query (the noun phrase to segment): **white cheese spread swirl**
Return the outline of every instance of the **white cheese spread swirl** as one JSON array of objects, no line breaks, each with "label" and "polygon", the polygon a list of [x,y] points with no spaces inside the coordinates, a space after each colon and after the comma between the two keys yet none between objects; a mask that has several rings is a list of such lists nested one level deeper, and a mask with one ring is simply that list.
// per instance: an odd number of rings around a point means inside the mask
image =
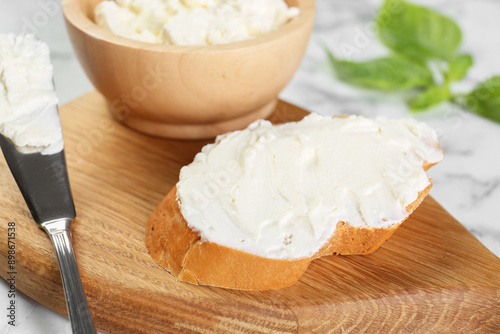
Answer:
[{"label": "white cheese spread swirl", "polygon": [[370,119],[359,116],[334,118],[311,114],[299,122],[273,126],[270,122],[261,120],[253,123],[247,129],[226,134],[218,137],[215,144],[206,145],[191,164],[182,168],[177,186],[177,195],[182,215],[193,230],[198,231],[204,240],[267,258],[294,259],[312,256],[330,239],[336,229],[337,223],[342,221],[356,227],[386,228],[399,223],[408,216],[406,209],[430,183],[422,164],[439,162],[444,156],[438,147],[436,132],[423,123],[411,119],[393,120],[384,118]]}]

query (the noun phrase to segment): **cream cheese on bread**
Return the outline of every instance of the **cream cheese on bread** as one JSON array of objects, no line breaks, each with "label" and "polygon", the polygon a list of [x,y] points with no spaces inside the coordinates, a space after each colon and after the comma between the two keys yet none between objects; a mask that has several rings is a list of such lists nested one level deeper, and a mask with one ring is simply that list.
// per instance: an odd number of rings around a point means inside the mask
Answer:
[{"label": "cream cheese on bread", "polygon": [[411,119],[393,120],[384,118],[370,119],[359,116],[334,118],[311,114],[299,122],[273,126],[270,122],[261,120],[253,123],[246,129],[219,136],[214,144],[206,145],[191,164],[182,168],[177,186],[177,197],[181,212],[189,227],[199,233],[202,239],[262,257],[276,259],[298,259],[314,256],[334,233],[338,222],[345,222],[352,226],[382,228],[387,228],[399,223],[407,217],[406,207],[417,199],[420,192],[429,186],[430,182],[422,164],[435,164],[444,158],[438,146],[436,133],[426,125]]}]

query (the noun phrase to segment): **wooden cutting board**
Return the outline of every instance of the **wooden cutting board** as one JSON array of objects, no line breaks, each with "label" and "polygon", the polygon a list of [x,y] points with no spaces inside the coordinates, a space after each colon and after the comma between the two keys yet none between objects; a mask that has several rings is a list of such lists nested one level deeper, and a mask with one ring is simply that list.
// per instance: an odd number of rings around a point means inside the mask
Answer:
[{"label": "wooden cutting board", "polygon": [[[314,261],[299,282],[290,288],[264,292],[245,292],[180,283],[151,259],[144,244],[145,223],[156,206],[176,182],[180,168],[189,163],[206,142],[200,141],[177,141],[152,138],[130,130],[111,119],[102,95],[93,92],[66,105],[60,109],[65,139],[70,178],[77,211],[73,229],[74,248],[88,302],[97,328],[104,333],[238,332],[259,333],[409,332],[488,333],[500,332],[500,260],[489,251],[435,201],[428,197],[387,243],[370,256],[331,256]],[[17,289],[59,313],[66,315],[66,308],[56,259],[51,242],[41,229],[30,219],[28,210],[4,161],[0,158],[0,275],[5,278],[7,274],[7,221],[16,222],[16,275]],[[298,120],[306,114],[304,110],[281,101],[271,119],[276,122]]]}]

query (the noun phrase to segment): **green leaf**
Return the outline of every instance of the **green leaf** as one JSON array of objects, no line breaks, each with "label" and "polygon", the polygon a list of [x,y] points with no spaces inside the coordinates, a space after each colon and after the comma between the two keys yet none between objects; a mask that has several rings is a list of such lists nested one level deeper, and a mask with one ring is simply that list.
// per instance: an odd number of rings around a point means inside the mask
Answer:
[{"label": "green leaf", "polygon": [[420,94],[416,96],[413,100],[410,101],[409,106],[411,111],[419,111],[427,109],[447,100],[451,97],[449,87],[445,85],[446,86],[432,86]]},{"label": "green leaf", "polygon": [[495,76],[478,85],[472,92],[465,97],[466,106],[478,114],[482,116],[500,123],[500,76]]},{"label": "green leaf", "polygon": [[365,88],[369,88],[387,91],[402,90],[417,87],[423,87],[433,84],[433,79],[432,74],[427,67],[400,56],[392,56],[364,62],[355,62],[338,60],[327,50],[330,64],[337,78],[349,84]]},{"label": "green leaf", "polygon": [[462,38],[460,29],[456,23],[450,19],[432,10],[400,0],[386,0],[383,6],[378,12],[376,20],[380,40],[388,47],[398,53],[403,54],[416,59],[424,60],[436,58],[448,60],[452,58],[460,43]]},{"label": "green leaf", "polygon": [[448,82],[456,81],[460,80],[464,77],[468,70],[473,64],[473,59],[471,55],[467,54],[463,54],[455,57],[450,61],[446,77]]}]

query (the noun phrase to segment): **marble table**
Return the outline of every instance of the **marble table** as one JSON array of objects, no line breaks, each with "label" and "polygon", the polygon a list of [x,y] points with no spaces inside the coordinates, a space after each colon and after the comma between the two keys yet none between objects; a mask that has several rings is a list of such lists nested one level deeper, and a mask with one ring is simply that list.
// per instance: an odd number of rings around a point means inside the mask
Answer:
[{"label": "marble table", "polygon": [[[350,59],[366,59],[383,55],[387,52],[371,34],[370,23],[382,0],[317,0],[317,16],[313,34],[304,61],[292,81],[281,94],[281,98],[312,111],[327,115],[350,114],[363,114],[367,116],[385,115],[392,117],[415,117],[426,122],[439,131],[441,145],[446,153],[444,161],[429,171],[435,183],[430,194],[496,255],[500,257],[500,219],[497,211],[500,202],[500,125],[445,104],[424,113],[411,115],[400,98],[354,89],[336,81],[325,73],[325,57],[321,45],[325,44],[338,54]],[[48,43],[51,48],[55,74],[55,82],[61,103],[65,103],[93,89],[77,61],[66,32],[59,1],[53,0],[0,0],[0,32],[30,32]],[[463,50],[472,54],[476,63],[462,83],[452,87],[457,91],[467,91],[477,83],[494,74],[500,74],[500,40],[497,35],[500,30],[500,2],[493,0],[413,0],[436,9],[456,19],[464,33]],[[16,299],[16,327],[8,326],[5,314],[0,319],[0,333],[11,334],[29,334],[42,333],[61,334],[72,333],[68,320],[18,292]],[[0,286],[0,309],[5,311],[7,306],[7,284],[1,279]]]}]

